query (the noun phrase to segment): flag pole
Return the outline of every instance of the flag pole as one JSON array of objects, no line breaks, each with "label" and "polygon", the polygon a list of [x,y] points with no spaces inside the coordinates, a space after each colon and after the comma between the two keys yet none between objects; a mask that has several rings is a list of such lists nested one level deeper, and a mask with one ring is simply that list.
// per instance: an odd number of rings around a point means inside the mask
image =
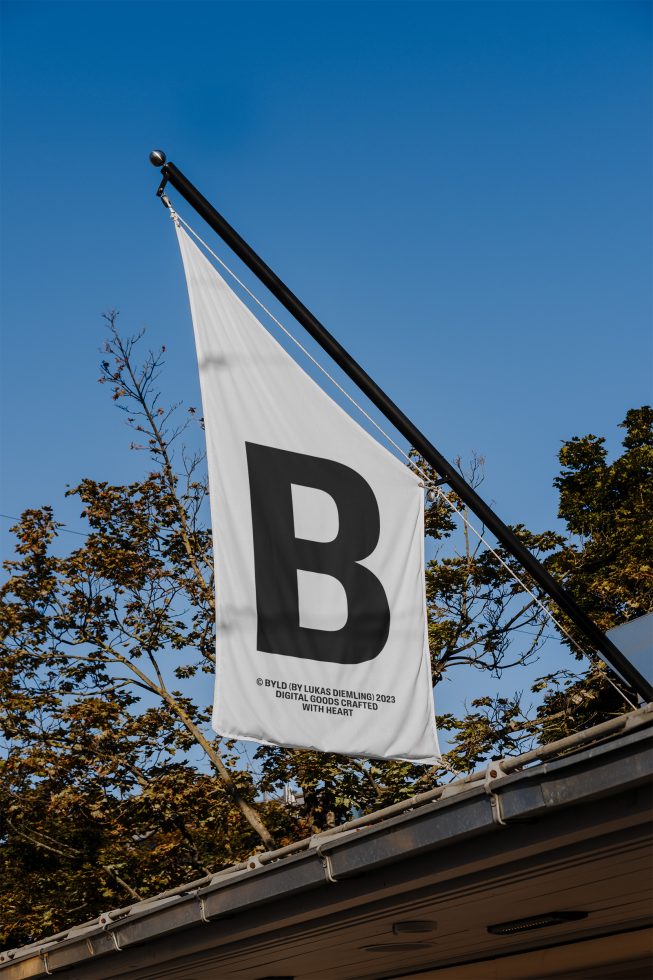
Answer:
[{"label": "flag pole", "polygon": [[591,644],[645,702],[653,702],[653,687],[615,645],[582,610],[573,598],[548,572],[512,531],[484,501],[459,473],[296,296],[176,166],[159,149],[150,152],[150,163],[159,168],[163,178],[157,192],[160,198],[168,181],[270,291],[394,426],[450,487],[576,626]]}]

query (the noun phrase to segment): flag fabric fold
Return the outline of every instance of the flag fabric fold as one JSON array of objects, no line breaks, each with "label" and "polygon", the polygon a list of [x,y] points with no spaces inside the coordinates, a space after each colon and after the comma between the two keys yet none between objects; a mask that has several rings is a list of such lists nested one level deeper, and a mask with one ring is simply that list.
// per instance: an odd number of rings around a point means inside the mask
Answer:
[{"label": "flag fabric fold", "polygon": [[286,352],[240,300],[182,228],[176,227],[187,280],[198,358],[206,438],[216,584],[216,668],[213,728],[225,737],[360,756],[434,763],[439,757],[433,705],[425,603],[423,539],[424,503],[420,479],[354,422]]}]

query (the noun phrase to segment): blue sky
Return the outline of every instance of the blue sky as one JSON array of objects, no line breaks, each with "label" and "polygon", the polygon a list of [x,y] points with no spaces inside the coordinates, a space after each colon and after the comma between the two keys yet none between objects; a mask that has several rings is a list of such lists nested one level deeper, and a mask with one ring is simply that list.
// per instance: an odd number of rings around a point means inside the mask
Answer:
[{"label": "blue sky", "polygon": [[[590,431],[604,435],[617,452],[620,422],[629,408],[651,400],[651,5],[643,2],[269,3],[3,2],[2,513],[50,502],[71,528],[82,528],[76,503],[63,500],[64,487],[86,476],[122,483],[144,472],[145,458],[127,450],[131,437],[98,379],[103,311],[116,307],[127,332],[147,326],[150,343],[167,345],[166,395],[193,406],[199,397],[186,293],[172,228],[154,194],[159,177],[147,160],[150,148],[161,146],[447,456],[467,458],[474,449],[488,461],[482,492],[506,521],[541,529],[555,525],[557,454],[561,440]],[[201,234],[212,234],[179,202],[180,210]]]}]

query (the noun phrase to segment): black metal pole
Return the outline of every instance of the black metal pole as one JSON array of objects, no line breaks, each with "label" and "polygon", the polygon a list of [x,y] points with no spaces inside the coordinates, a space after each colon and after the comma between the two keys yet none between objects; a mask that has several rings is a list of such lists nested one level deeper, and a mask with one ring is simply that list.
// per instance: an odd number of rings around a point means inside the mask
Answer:
[{"label": "black metal pole", "polygon": [[545,593],[549,595],[574,623],[594,647],[646,702],[653,701],[653,687],[583,611],[569,593],[558,583],[466,481],[317,319],[174,164],[167,161],[162,151],[154,151],[149,157],[154,166],[160,166],[163,179],[158,194],[162,194],[165,183],[169,182],[261,281],[406,439],[436,471],[492,533],[508,552],[514,556]]}]

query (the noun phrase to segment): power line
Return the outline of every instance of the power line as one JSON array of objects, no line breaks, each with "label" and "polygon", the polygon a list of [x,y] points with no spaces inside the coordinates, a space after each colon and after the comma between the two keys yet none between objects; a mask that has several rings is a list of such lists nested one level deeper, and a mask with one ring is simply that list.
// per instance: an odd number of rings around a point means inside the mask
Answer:
[{"label": "power line", "polygon": [[[57,530],[63,532],[81,536],[88,537],[90,532],[84,532],[70,529],[62,525],[58,525]],[[5,514],[0,513],[0,517],[9,520],[19,522],[21,518]]]}]

